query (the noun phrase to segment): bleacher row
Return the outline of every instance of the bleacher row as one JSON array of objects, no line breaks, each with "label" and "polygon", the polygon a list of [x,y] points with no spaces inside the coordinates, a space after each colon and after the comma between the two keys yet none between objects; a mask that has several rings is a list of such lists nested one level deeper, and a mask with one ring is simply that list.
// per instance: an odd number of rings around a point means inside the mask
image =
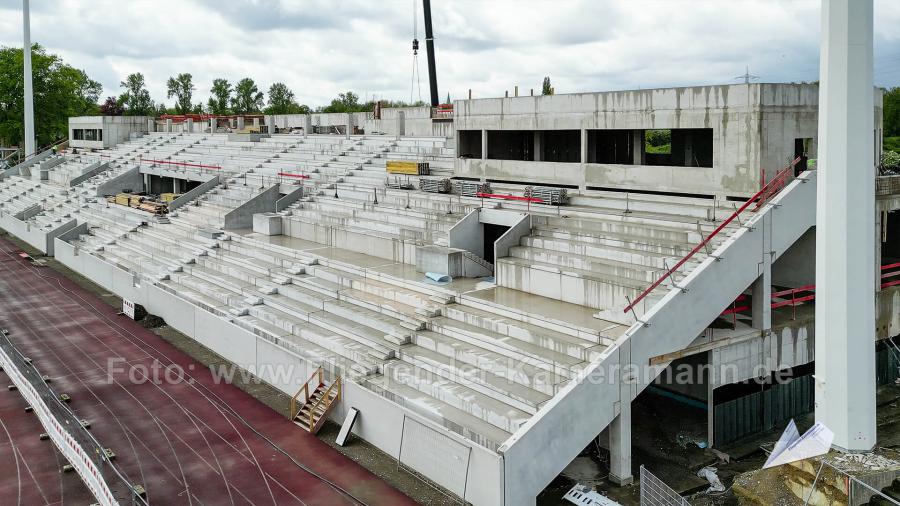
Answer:
[{"label": "bleacher row", "polygon": [[[484,204],[483,199],[387,188],[384,162],[389,159],[427,159],[435,175],[450,177],[453,165],[452,151],[443,138],[413,138],[277,135],[255,143],[229,141],[227,135],[152,133],[99,153],[110,169],[70,189],[66,184],[90,163],[89,155],[61,154],[67,160],[52,167],[49,181],[13,176],[0,182],[0,212],[17,213],[39,204],[43,210],[27,220],[46,229],[72,217],[89,225],[88,232],[72,242],[80,251],[94,255],[291,350],[456,431],[489,448],[496,448],[583,368],[626,330],[630,322],[620,309],[716,226],[712,219],[729,211],[710,209],[707,201],[585,192],[574,195],[566,208],[503,202],[504,207],[533,213],[533,230],[496,265],[496,279],[446,288],[427,283],[413,266],[416,245],[447,244],[447,231],[469,212]],[[171,214],[167,222],[139,218],[137,211],[109,206],[95,194],[100,184],[136,165],[152,166],[152,159],[191,165],[171,167],[189,172],[195,164],[222,175],[224,183]],[[305,185],[305,197],[280,213],[286,235],[268,236],[244,230],[211,235],[207,231],[223,228],[225,215],[275,182]],[[495,184],[495,192],[521,192],[523,187]],[[683,268],[685,273],[705,257],[704,252]],[[619,317],[591,318],[598,310]],[[553,282],[565,295],[552,293]]]}]

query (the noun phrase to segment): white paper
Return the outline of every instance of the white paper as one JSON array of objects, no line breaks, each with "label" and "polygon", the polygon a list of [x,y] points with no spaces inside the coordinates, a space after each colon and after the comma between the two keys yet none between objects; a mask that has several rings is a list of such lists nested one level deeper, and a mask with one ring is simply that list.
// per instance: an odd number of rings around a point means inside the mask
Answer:
[{"label": "white paper", "polygon": [[764,469],[781,465],[826,454],[830,449],[834,439],[834,433],[819,421],[806,432],[801,437],[793,420],[792,420],[778,441],[763,468]]}]

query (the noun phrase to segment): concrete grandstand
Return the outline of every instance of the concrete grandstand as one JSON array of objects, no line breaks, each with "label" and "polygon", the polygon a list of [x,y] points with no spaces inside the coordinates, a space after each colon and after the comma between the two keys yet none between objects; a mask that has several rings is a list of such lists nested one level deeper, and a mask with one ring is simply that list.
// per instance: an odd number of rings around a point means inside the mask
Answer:
[{"label": "concrete grandstand", "polygon": [[[736,437],[728,418],[747,414],[725,410],[720,389],[758,376],[803,366],[813,361],[814,325],[809,296],[815,277],[817,87],[810,85],[748,84],[742,85],[456,101],[452,118],[428,108],[386,109],[378,114],[146,119],[132,122],[125,138],[117,122],[72,118],[69,149],[38,155],[4,172],[0,181],[0,226],[91,280],[147,311],[298,400],[297,423],[310,431],[326,417],[341,423],[351,408],[361,413],[353,432],[453,494],[475,505],[528,504],[582,449],[606,431],[613,477],[624,484],[633,478],[630,457],[630,403],[649,386],[708,405],[710,444]],[[893,176],[879,182],[878,215],[884,235],[876,245],[884,286],[878,293],[878,340],[900,335],[900,302],[896,242],[900,189]],[[124,193],[177,194],[162,216],[110,201],[106,197]],[[689,386],[657,376],[675,363],[710,370]],[[651,130],[667,130],[672,140],[669,153],[648,153],[645,140]],[[395,174],[387,169],[393,161],[428,163],[428,174]],[[85,145],[85,125],[104,132]],[[880,139],[881,106],[876,99],[876,139]],[[448,281],[433,281],[425,273],[451,276]],[[258,132],[240,134],[247,120]],[[312,376],[314,393],[301,394]]]}]

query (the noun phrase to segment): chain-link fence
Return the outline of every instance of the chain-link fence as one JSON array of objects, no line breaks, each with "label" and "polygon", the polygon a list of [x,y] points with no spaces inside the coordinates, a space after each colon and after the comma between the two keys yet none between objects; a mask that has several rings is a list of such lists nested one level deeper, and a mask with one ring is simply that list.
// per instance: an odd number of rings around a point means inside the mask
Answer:
[{"label": "chain-link fence", "polygon": [[640,468],[640,502],[641,506],[690,506],[689,502],[649,471],[642,465]]}]

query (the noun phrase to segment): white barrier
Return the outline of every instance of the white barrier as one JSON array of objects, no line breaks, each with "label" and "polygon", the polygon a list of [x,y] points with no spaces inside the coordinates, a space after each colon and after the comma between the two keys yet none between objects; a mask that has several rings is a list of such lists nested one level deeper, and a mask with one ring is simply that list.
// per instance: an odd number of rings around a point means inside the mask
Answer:
[{"label": "white barrier", "polygon": [[119,504],[114,498],[100,471],[91,458],[90,454],[86,451],[58,421],[32,384],[21,372],[8,354],[0,346],[0,365],[32,408],[52,441],[63,455],[79,474],[87,487],[101,506],[115,506]]}]

